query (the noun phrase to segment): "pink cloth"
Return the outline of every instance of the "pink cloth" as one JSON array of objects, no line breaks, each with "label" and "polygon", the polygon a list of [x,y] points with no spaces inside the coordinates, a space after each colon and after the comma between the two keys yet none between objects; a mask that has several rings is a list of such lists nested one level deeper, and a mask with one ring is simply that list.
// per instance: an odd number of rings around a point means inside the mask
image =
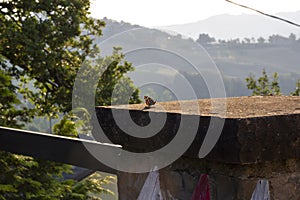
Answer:
[{"label": "pink cloth", "polygon": [[191,200],[210,200],[210,191],[209,186],[208,175],[206,174],[201,174],[200,179],[196,187],[192,196]]}]

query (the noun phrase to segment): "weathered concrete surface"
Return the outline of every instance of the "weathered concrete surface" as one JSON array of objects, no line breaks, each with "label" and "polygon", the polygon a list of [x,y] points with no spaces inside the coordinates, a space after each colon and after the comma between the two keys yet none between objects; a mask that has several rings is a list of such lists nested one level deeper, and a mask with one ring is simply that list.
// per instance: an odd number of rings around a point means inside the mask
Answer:
[{"label": "weathered concrete surface", "polygon": [[[212,199],[222,200],[237,199],[241,200],[250,199],[258,179],[269,179],[272,200],[300,199],[300,97],[270,96],[272,97],[247,97],[220,99],[209,99],[197,101],[201,111],[195,111],[195,101],[185,101],[186,105],[190,104],[189,108],[181,112],[178,102],[163,102],[152,108],[145,110],[143,104],[124,106],[100,107],[96,108],[97,117],[103,130],[113,143],[122,145],[125,150],[137,152],[150,152],[164,146],[175,137],[182,117],[192,120],[200,119],[198,131],[193,143],[187,151],[176,162],[160,171],[160,177],[162,192],[164,199],[189,199],[201,174],[206,172],[210,176]],[[117,126],[112,115],[112,111],[121,116],[128,110],[133,121],[140,126],[144,126],[151,122],[149,117],[160,117],[166,113],[167,119],[165,125],[157,134],[149,138],[139,138],[128,135]],[[146,174],[131,174],[118,172],[119,199],[136,199],[146,177]],[[225,121],[221,135],[216,145],[210,153],[203,159],[198,159],[198,153],[208,128],[209,123],[212,118]],[[212,108],[212,105],[223,105],[226,99],[227,111]],[[190,128],[185,126],[185,131],[188,138]]]},{"label": "weathered concrete surface", "polygon": [[[106,134],[113,143],[122,145],[125,150],[137,152],[151,152],[164,146],[174,138],[178,130],[182,118],[189,118],[189,120],[198,120],[195,118],[200,118],[198,132],[193,143],[184,155],[193,158],[198,158],[198,153],[212,118],[216,118],[220,120],[225,120],[224,127],[218,142],[214,148],[206,158],[213,161],[219,161],[227,163],[241,163],[241,164],[297,158],[300,156],[300,97],[273,97],[252,97],[230,98],[226,98],[227,108],[226,113],[211,113],[211,101],[209,100],[199,100],[200,115],[191,108],[195,105],[191,101],[184,102],[191,105],[190,109],[180,112],[178,102],[169,102],[159,103],[159,106],[145,110],[141,104],[125,106],[101,107],[96,108],[96,112],[101,126]],[[150,123],[149,113],[154,117],[160,118],[167,113],[167,119],[165,124],[161,130],[155,136],[148,138],[139,138],[131,136],[119,128],[114,119],[112,111],[121,118],[129,110],[131,118],[134,122],[140,126],[144,126]],[[189,137],[191,127],[183,127],[188,137]],[[224,99],[214,99],[212,101],[224,103]],[[163,108],[166,111],[162,112]]]},{"label": "weathered concrete surface", "polygon": [[[222,98],[193,100],[183,101],[157,102],[157,104],[149,109],[145,109],[145,104],[116,105],[112,106],[98,107],[98,109],[104,108],[117,109],[133,110],[138,111],[142,110],[145,112],[163,112],[184,114],[195,115],[199,115],[200,110],[200,116],[216,116],[228,118],[244,118],[280,115],[300,114],[300,97],[296,96],[243,96],[245,97]],[[220,109],[219,112],[215,112],[215,108],[225,103],[227,108],[224,114]],[[189,108],[187,109],[181,109],[180,104],[185,105]],[[195,102],[199,104],[199,112],[196,109]]]}]

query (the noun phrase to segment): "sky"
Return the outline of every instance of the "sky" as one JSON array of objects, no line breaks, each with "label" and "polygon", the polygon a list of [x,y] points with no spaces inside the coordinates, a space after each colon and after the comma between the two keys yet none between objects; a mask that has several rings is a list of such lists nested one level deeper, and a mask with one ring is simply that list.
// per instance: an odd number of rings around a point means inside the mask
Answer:
[{"label": "sky", "polygon": [[[149,1],[141,0],[92,0],[91,11],[91,16],[97,18],[101,19],[105,17],[119,21],[123,20],[123,21],[143,26],[150,27],[162,26],[195,22],[217,15],[226,13],[236,15],[245,13],[246,14],[256,14],[256,13],[229,3],[224,0],[153,0]],[[274,14],[280,12],[291,12],[300,11],[300,0],[235,0],[235,2],[249,6],[265,12],[269,14]]]}]

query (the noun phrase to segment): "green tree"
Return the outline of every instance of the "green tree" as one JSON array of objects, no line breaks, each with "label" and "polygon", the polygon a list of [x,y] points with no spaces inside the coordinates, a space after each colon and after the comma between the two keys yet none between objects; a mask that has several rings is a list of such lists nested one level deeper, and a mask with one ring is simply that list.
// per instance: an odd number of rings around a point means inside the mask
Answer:
[{"label": "green tree", "polygon": [[251,74],[245,79],[247,83],[247,88],[250,90],[252,90],[252,95],[259,95],[263,96],[274,95],[281,95],[281,93],[278,78],[278,73],[275,72],[273,75],[273,79],[271,83],[270,84],[270,80],[265,70],[263,68],[262,75],[262,76],[257,79],[259,80],[256,80],[254,75],[252,74]]},{"label": "green tree", "polygon": [[297,80],[295,91],[290,94],[293,96],[300,96],[300,79],[298,79],[298,82]]},{"label": "green tree", "polygon": [[[73,186],[66,182],[58,181],[58,177],[62,177],[62,172],[70,172],[71,168],[67,165],[59,164],[38,159],[34,159],[30,157],[11,154],[11,153],[0,151],[0,199],[59,199],[59,197],[63,195],[67,188]],[[29,120],[31,115],[29,110],[20,106],[20,102],[17,97],[16,88],[12,83],[11,78],[7,73],[0,69],[0,91],[1,95],[0,102],[0,125],[18,128],[21,128],[23,123]]]},{"label": "green tree", "polygon": [[297,40],[297,39],[295,34],[293,33],[292,33],[288,36],[290,37],[288,37],[292,44],[293,43]]},{"label": "green tree", "polygon": [[90,2],[87,0],[64,0],[60,1],[48,0],[37,1],[35,0],[21,1],[5,0],[0,3],[1,10],[0,21],[1,32],[0,45],[0,54],[3,60],[0,64],[1,68],[9,72],[11,76],[24,83],[24,79],[30,79],[38,90],[22,90],[21,92],[27,96],[40,111],[42,115],[49,114],[55,110],[70,111],[71,93],[76,74],[81,64],[89,54],[93,48],[91,35],[97,36],[101,36],[101,28],[105,25],[101,21],[88,18]]},{"label": "green tree", "polygon": [[215,38],[209,36],[208,34],[202,33],[203,34],[199,34],[199,36],[197,40],[195,41],[198,42],[199,44],[206,45],[210,44],[216,41]]},{"label": "green tree", "polygon": [[[115,47],[113,51],[113,55],[104,59],[103,60],[100,56],[97,60],[100,66],[95,66],[99,69],[98,71],[103,73],[100,79],[96,88],[96,104],[99,105],[124,104],[131,103],[129,104],[136,103],[140,103],[141,101],[139,98],[139,89],[135,88],[132,81],[127,77],[123,75],[130,71],[134,70],[133,66],[129,63],[125,61],[123,62],[124,58],[124,54],[120,53],[121,49],[120,47]],[[108,68],[103,72],[102,68]],[[96,69],[91,67],[94,71]]]},{"label": "green tree", "polygon": [[278,77],[279,79],[279,77],[277,72],[274,72],[273,77],[273,79],[271,83],[270,90],[272,95],[281,95],[281,91],[280,89]]},{"label": "green tree", "polygon": [[[23,123],[30,121],[34,115],[54,117],[59,113],[67,114],[54,129],[55,134],[76,136],[77,132],[73,119],[69,117],[72,113],[72,91],[77,72],[84,61],[88,59],[95,59],[110,60],[111,64],[105,77],[100,78],[99,87],[103,87],[102,82],[106,83],[107,88],[115,88],[115,84],[119,82],[127,71],[133,70],[131,65],[123,61],[124,56],[118,51],[106,58],[100,58],[93,56],[92,52],[97,52],[97,48],[94,44],[91,36],[96,37],[101,35],[101,30],[105,25],[102,21],[89,18],[89,11],[90,4],[89,0],[28,0],[24,1],[4,0],[0,2],[0,25],[1,29],[0,38],[0,91],[1,95],[0,104],[0,125],[19,128],[23,127]],[[101,182],[89,181],[79,183],[71,180],[61,181],[62,172],[70,172],[70,166],[13,154],[5,152],[0,152],[1,156],[0,163],[0,199],[85,199],[90,198],[87,191],[93,187],[95,192],[102,192]],[[111,92],[104,92],[100,89],[96,98],[106,100],[99,100],[98,104],[110,104]],[[138,90],[134,88],[129,78],[122,80],[133,93],[131,102],[138,102]],[[32,105],[31,109],[26,108],[18,99],[17,93],[22,95],[24,100],[28,101]],[[91,71],[95,65],[91,64]],[[102,63],[95,64],[101,67]],[[35,86],[33,90],[29,85]],[[110,81],[111,78],[118,81]],[[120,86],[119,90],[123,91]]]},{"label": "green tree", "polygon": [[0,125],[4,126],[8,126],[18,128],[22,127],[22,125],[17,122],[21,120],[25,122],[29,121],[32,115],[32,110],[26,108],[21,106],[21,103],[17,97],[17,92],[16,94],[17,87],[12,84],[12,81],[10,76],[5,71],[1,70],[0,71],[0,92],[1,96],[0,101]]},{"label": "green tree", "polygon": [[260,36],[257,40],[258,43],[260,44],[264,44],[265,42],[265,38],[261,37]]}]

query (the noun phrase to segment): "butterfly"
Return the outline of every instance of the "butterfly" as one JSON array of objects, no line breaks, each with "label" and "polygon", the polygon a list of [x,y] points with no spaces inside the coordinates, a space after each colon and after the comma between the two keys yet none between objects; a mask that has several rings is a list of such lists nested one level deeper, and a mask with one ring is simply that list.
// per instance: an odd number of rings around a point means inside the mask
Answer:
[{"label": "butterfly", "polygon": [[155,104],[157,102],[155,101],[151,98],[148,96],[144,96],[144,99],[147,106],[151,106]]}]

